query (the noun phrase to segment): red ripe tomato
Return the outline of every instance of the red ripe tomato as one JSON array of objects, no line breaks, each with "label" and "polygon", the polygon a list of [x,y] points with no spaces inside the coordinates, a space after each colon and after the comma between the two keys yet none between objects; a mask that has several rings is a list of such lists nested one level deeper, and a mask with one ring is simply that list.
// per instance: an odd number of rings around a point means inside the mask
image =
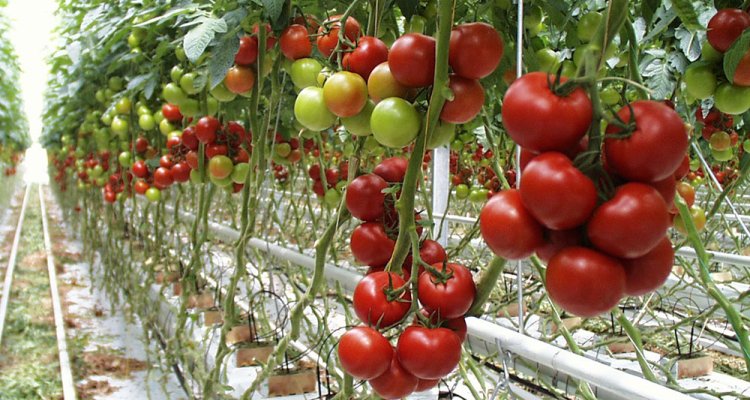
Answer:
[{"label": "red ripe tomato", "polygon": [[233,135],[233,143],[237,145],[245,144],[243,143],[247,142],[249,144],[252,138],[247,136],[247,132],[243,126],[243,125],[238,122],[234,121],[230,121],[226,123],[226,130],[229,134]]},{"label": "red ripe tomato", "polygon": [[483,208],[480,214],[480,230],[483,238],[492,251],[497,255],[504,258],[514,260],[526,258],[530,255],[540,246],[544,244],[543,235],[543,228],[540,224],[523,205],[519,191],[515,189],[510,189],[499,192],[490,199]]},{"label": "red ripe tomato", "polygon": [[368,36],[364,36],[360,39],[356,48],[351,52],[346,54],[342,60],[342,65],[344,69],[358,74],[366,80],[368,79],[373,69],[380,64],[388,60],[388,48],[384,42],[376,37]]},{"label": "red ripe tomato", "polygon": [[499,34],[490,24],[478,22],[459,25],[451,31],[449,57],[449,63],[454,73],[463,77],[473,79],[481,79],[492,73],[498,65],[503,54],[504,44]]},{"label": "red ripe tomato", "polygon": [[181,121],[183,117],[181,113],[178,105],[173,104],[169,103],[165,103],[162,107],[162,114],[168,121],[172,122],[176,122]]},{"label": "red ripe tomato", "polygon": [[290,60],[295,60],[309,57],[312,52],[312,44],[309,37],[307,29],[304,25],[294,24],[286,28],[282,33],[280,39],[280,48],[285,57]]},{"label": "red ripe tomato", "polygon": [[692,207],[695,201],[696,193],[694,187],[688,183],[684,182],[677,182],[676,185],[676,191],[689,207]]},{"label": "red ripe tomato", "polygon": [[205,116],[200,118],[195,127],[195,135],[198,140],[203,143],[213,143],[216,139],[216,132],[221,126],[219,120],[211,116]]},{"label": "red ripe tomato", "polygon": [[138,160],[133,163],[131,170],[132,168],[133,175],[139,178],[145,178],[148,176],[149,172],[148,167],[145,162],[141,160]]},{"label": "red ripe tomato", "polygon": [[367,174],[355,178],[348,186],[346,192],[346,204],[347,208],[354,217],[364,221],[374,221],[382,217],[384,211],[383,204],[385,200],[385,195],[382,191],[389,186],[383,178],[375,174]]},{"label": "red ripe tomato", "polygon": [[442,121],[455,124],[462,124],[471,121],[478,115],[481,110],[485,100],[484,90],[478,80],[465,78],[451,73],[450,78],[449,86],[454,96],[453,100],[446,101],[441,111],[440,118]]},{"label": "red ripe tomato", "polygon": [[[326,57],[330,57],[330,56],[338,44],[338,38],[341,25],[340,22],[342,15],[335,15],[325,20],[318,30],[317,46],[320,52]],[[360,23],[354,18],[349,16],[345,24],[345,37],[354,43],[361,34]],[[342,46],[342,49],[347,47]]]},{"label": "red ripe tomato", "polygon": [[383,178],[386,182],[393,183],[400,183],[403,181],[408,165],[408,159],[401,157],[390,157],[383,160],[374,168],[373,172]]},{"label": "red ripe tomato", "polygon": [[668,209],[672,209],[674,206],[674,199],[676,192],[676,185],[677,183],[672,174],[666,178],[662,180],[655,182],[649,183],[649,187],[650,186],[657,190],[664,200],[666,205]]},{"label": "red ripe tomato", "polygon": [[248,36],[244,36],[240,38],[240,44],[234,60],[237,65],[245,66],[249,65],[253,63],[257,60],[258,52],[258,42],[256,37]]},{"label": "red ripe tomato", "polygon": [[442,279],[428,271],[418,278],[419,300],[426,310],[431,313],[436,313],[441,319],[451,319],[461,317],[470,309],[476,294],[476,289],[471,272],[464,266],[448,262],[443,269],[443,264],[434,264],[433,268],[448,275],[448,279]]},{"label": "red ripe tomato", "polygon": [[194,127],[189,127],[185,129],[184,128],[182,136],[180,137],[182,144],[190,150],[198,150],[199,142],[196,136]]},{"label": "red ripe tomato", "polygon": [[228,149],[227,145],[223,144],[215,143],[211,143],[205,146],[205,154],[207,158],[211,158],[218,155],[228,155]]},{"label": "red ripe tomato", "polygon": [[166,145],[167,149],[173,152],[177,150],[176,147],[180,145],[181,143],[181,137],[177,136],[169,136],[166,142]]},{"label": "red ripe tomato", "polygon": [[750,27],[750,14],[740,9],[728,8],[720,10],[709,20],[707,34],[708,41],[713,48],[720,52],[726,52],[746,28]]},{"label": "red ripe tomato", "polygon": [[455,369],[461,359],[461,341],[456,333],[446,328],[436,328],[432,329],[421,326],[413,325],[406,328],[400,336],[396,348],[396,356],[403,367],[412,374],[421,379],[440,379],[446,376]]},{"label": "red ripe tomato", "polygon": [[407,87],[422,87],[431,85],[434,79],[436,48],[436,41],[432,37],[417,33],[407,33],[399,38],[394,42],[388,55],[388,62],[390,71],[398,82]]},{"label": "red ripe tomato", "polygon": [[335,185],[339,180],[340,175],[338,170],[335,168],[327,168],[325,171],[326,182],[331,186]]},{"label": "red ripe tomato", "polygon": [[614,197],[596,209],[587,226],[588,237],[595,247],[612,256],[622,258],[636,258],[644,255],[654,248],[664,236],[670,224],[669,216],[666,204],[660,194],[652,187],[645,184],[631,182],[620,186],[615,193]]},{"label": "red ripe tomato", "polygon": [[109,203],[114,203],[116,200],[116,196],[118,195],[112,191],[104,191],[103,193],[103,197],[105,201]]},{"label": "red ripe tomato", "polygon": [[624,122],[630,121],[632,108],[635,123],[634,130],[630,136],[626,138],[613,137],[608,135],[620,135],[624,133],[621,128],[611,125],[607,127],[603,150],[608,164],[615,173],[629,180],[645,182],[651,182],[661,180],[673,175],[682,162],[688,147],[688,138],[684,123],[677,112],[660,102],[652,101],[637,101],[619,110],[618,117]]},{"label": "red ripe tomato", "polygon": [[[266,35],[266,50],[269,50],[276,44],[277,40],[273,35],[272,29],[269,23],[264,23],[263,26],[265,27]],[[252,27],[252,32],[253,36],[257,37],[259,33],[259,27],[256,22]]]},{"label": "red ripe tomato", "polygon": [[153,178],[154,178],[154,184],[156,187],[161,189],[170,186],[174,181],[170,169],[164,167],[160,167],[155,170]]},{"label": "red ripe tomato", "polygon": [[167,168],[167,169],[171,168],[174,164],[169,154],[162,156],[159,161],[161,167]]},{"label": "red ripe tomato", "polygon": [[675,180],[680,180],[684,178],[690,171],[689,165],[690,161],[689,157],[686,153],[680,165],[675,172],[674,175]]},{"label": "red ripe tomato", "polygon": [[181,183],[189,181],[191,168],[184,160],[174,165],[171,169],[171,173],[173,178],[175,182]]},{"label": "red ripe tomato", "polygon": [[366,276],[357,284],[353,296],[353,307],[356,314],[365,324],[382,328],[389,327],[404,318],[410,307],[410,291],[406,290],[397,297],[389,301],[389,297],[386,291],[403,287],[407,283],[398,275],[392,272],[379,271]]},{"label": "red ripe tomato", "polygon": [[[585,91],[581,88],[574,89],[568,96],[559,96],[550,89],[549,82],[555,81],[555,77],[542,72],[531,72],[514,81],[505,94],[502,109],[502,121],[508,133],[516,143],[533,152],[556,151],[564,152],[577,144],[586,133],[591,122],[593,111],[592,104]],[[561,82],[566,82],[565,78],[561,77]]]},{"label": "red ripe tomato", "polygon": [[[431,239],[425,239],[420,246],[420,260],[428,265],[439,264],[441,268],[443,263],[447,257],[447,253],[441,244]],[[402,269],[403,274],[405,281],[410,278],[413,261],[410,253],[405,260]],[[424,267],[420,265],[419,270],[419,276],[424,272]],[[393,218],[397,219],[397,215]],[[422,234],[418,230],[418,234]]]},{"label": "red ripe tomato", "polygon": [[390,259],[395,245],[394,241],[388,237],[382,224],[380,223],[366,222],[355,228],[352,234],[350,242],[351,250],[356,260],[363,264],[374,267],[380,267],[386,265]]},{"label": "red ripe tomato", "polygon": [[586,222],[596,207],[597,203],[597,192],[593,181],[576,168],[566,156],[557,152],[546,152],[532,159],[522,173],[520,193],[524,206],[533,216],[547,228],[557,230],[564,230],[574,228]]},{"label": "red ripe tomato", "polygon": [[186,154],[185,159],[191,169],[197,169],[199,166],[199,155],[197,151],[190,151]]},{"label": "red ripe tomato", "polygon": [[406,98],[411,89],[404,86],[397,81],[391,72],[387,61],[376,66],[371,72],[368,79],[368,94],[375,103],[390,97],[397,97]]},{"label": "red ripe tomato", "polygon": [[311,179],[316,180],[316,181],[321,179],[321,167],[319,164],[315,164],[311,166],[310,166],[308,170],[308,174]]},{"label": "red ripe tomato", "polygon": [[582,317],[593,317],[608,311],[618,304],[624,293],[626,277],[625,270],[618,260],[596,251],[583,247],[569,247],[562,250],[549,261],[546,274],[546,288],[552,301],[566,311]]},{"label": "red ripe tomato", "polygon": [[[338,346],[338,355],[343,369],[349,374],[357,379],[366,380],[376,378],[384,373],[390,368],[394,353],[393,347],[389,342],[381,333],[374,329],[366,326],[358,326],[349,330],[341,336]],[[364,353],[368,357],[363,357]]]},{"label": "red ripe tomato", "polygon": [[562,230],[547,230],[545,233],[545,242],[543,245],[536,249],[536,255],[543,261],[547,262],[562,249],[573,246],[578,246],[583,244],[583,232],[581,228],[574,228],[576,229]]},{"label": "red ripe tomato", "polygon": [[236,94],[241,94],[246,93],[253,89],[255,82],[255,74],[251,68],[242,66],[235,65],[227,71],[224,82],[228,90]]},{"label": "red ripe tomato", "polygon": [[389,369],[378,377],[368,381],[374,392],[385,400],[392,400],[401,399],[407,396],[416,390],[420,380],[409,372],[399,363],[398,358],[394,356]]},{"label": "red ripe tomato", "polygon": [[143,195],[149,188],[149,184],[142,180],[139,180],[135,182],[134,187],[135,193]]},{"label": "red ripe tomato", "polygon": [[135,149],[137,153],[142,153],[146,151],[148,149],[149,143],[147,139],[143,137],[138,137],[135,142]]},{"label": "red ripe tomato", "polygon": [[313,184],[312,189],[315,194],[319,197],[323,197],[325,193],[325,189],[324,189],[322,181],[318,180],[316,180]]},{"label": "red ripe tomato", "polygon": [[671,243],[668,237],[664,237],[653,249],[643,256],[633,259],[622,259],[621,262],[625,269],[626,275],[626,283],[625,294],[631,296],[637,296],[649,293],[659,288],[667,279],[671,271],[674,264],[674,251]]}]

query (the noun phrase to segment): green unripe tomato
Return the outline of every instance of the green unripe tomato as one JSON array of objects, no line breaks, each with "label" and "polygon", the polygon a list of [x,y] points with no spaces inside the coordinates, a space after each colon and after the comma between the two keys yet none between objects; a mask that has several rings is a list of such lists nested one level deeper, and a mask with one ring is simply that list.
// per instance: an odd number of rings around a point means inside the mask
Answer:
[{"label": "green unripe tomato", "polygon": [[523,24],[526,29],[531,29],[542,23],[544,17],[542,8],[537,5],[533,5],[527,8],[527,12],[523,19]]},{"label": "green unripe tomato", "polygon": [[108,83],[108,88],[114,92],[118,92],[122,90],[124,87],[124,83],[122,78],[118,76],[114,76],[109,78]]},{"label": "green unripe tomato", "polygon": [[465,199],[469,196],[470,192],[470,191],[469,187],[465,184],[460,184],[455,187],[455,194],[457,199]]},{"label": "green unripe tomato", "polygon": [[128,46],[131,48],[135,48],[139,47],[140,43],[140,39],[133,33],[131,32],[127,39]]},{"label": "green unripe tomato", "polygon": [[113,121],[113,117],[110,113],[106,113],[101,116],[100,121],[105,125],[111,125]]},{"label": "green unripe tomato", "polygon": [[166,136],[167,135],[175,129],[174,125],[171,124],[168,120],[164,119],[159,123],[159,129],[162,134]]},{"label": "green unripe tomato", "polygon": [[450,146],[451,150],[458,151],[464,148],[464,144],[461,140],[457,139],[456,139],[452,141],[451,142]]},{"label": "green unripe tomato", "polygon": [[750,153],[750,139],[746,139],[745,141],[744,139],[742,146],[743,146],[743,150],[747,153]]},{"label": "green unripe tomato", "polygon": [[397,97],[392,97],[383,100],[376,105],[372,113],[370,122],[373,134],[376,140],[382,145],[393,148],[400,148],[408,145],[415,139],[421,126],[421,117],[419,113],[412,104],[405,100]]},{"label": "green unripe tomato", "polygon": [[360,113],[352,117],[342,118],[341,121],[345,128],[351,133],[356,136],[367,136],[372,134],[372,130],[370,124],[371,115],[376,105],[369,99]]},{"label": "green unripe tomato", "polygon": [[210,174],[209,175],[209,181],[219,187],[224,188],[230,186],[233,182],[230,175],[224,178],[218,178]]},{"label": "green unripe tomato", "polygon": [[556,52],[549,48],[543,48],[536,51],[535,55],[539,66],[538,70],[549,73],[557,71],[560,64],[560,61],[558,57]]},{"label": "green unripe tomato", "polygon": [[131,110],[132,103],[129,97],[121,97],[123,98],[119,99],[115,105],[115,109],[117,113],[122,115],[129,114]]},{"label": "green unripe tomato", "polygon": [[173,83],[180,83],[180,80],[184,73],[184,71],[182,67],[178,65],[174,65],[176,66],[173,66],[170,72],[170,77]]},{"label": "green unripe tomato", "polygon": [[275,153],[280,156],[280,157],[285,158],[291,153],[292,149],[290,144],[288,143],[276,143],[274,147]]},{"label": "green unripe tomato", "polygon": [[614,88],[612,87],[608,87],[603,89],[600,93],[600,98],[603,103],[607,105],[613,106],[614,105],[619,104],[620,100],[621,100],[619,92]]},{"label": "green unripe tomato", "polygon": [[701,60],[711,63],[716,63],[721,61],[724,55],[712,47],[707,40],[703,42],[701,49]]},{"label": "green unripe tomato", "polygon": [[712,155],[713,158],[717,161],[723,162],[731,160],[733,157],[733,152],[731,147],[721,151],[712,149],[711,151]]},{"label": "green unripe tomato", "polygon": [[132,161],[132,157],[130,152],[128,151],[124,151],[119,154],[118,159],[119,164],[123,167],[127,168],[131,166]]},{"label": "green unripe tomato", "polygon": [[202,176],[201,172],[197,169],[192,169],[190,172],[190,182],[196,184],[205,183]]},{"label": "green unripe tomato", "polygon": [[168,83],[163,89],[162,93],[162,97],[169,103],[175,104],[179,105],[185,100],[186,96],[185,92],[175,83]]},{"label": "green unripe tomato", "polygon": [[161,110],[159,110],[153,114],[153,117],[154,121],[158,124],[162,122],[165,118]]},{"label": "green unripe tomato", "polygon": [[207,111],[208,115],[214,116],[218,113],[219,107],[219,101],[212,96],[207,96]]},{"label": "green unripe tomato", "polygon": [[161,192],[158,188],[154,187],[151,187],[145,191],[145,196],[149,202],[158,202],[161,198]]},{"label": "green unripe tomato", "polygon": [[101,103],[105,102],[106,99],[104,90],[100,89],[96,91],[95,96],[96,100]]},{"label": "green unripe tomato", "polygon": [[686,70],[683,77],[686,85],[686,89],[689,94],[695,98],[703,100],[713,96],[716,90],[717,81],[710,64],[696,63],[689,66]]},{"label": "green unripe tomato", "polygon": [[125,119],[118,117],[114,117],[111,124],[111,128],[114,133],[118,135],[128,134],[128,121]]},{"label": "green unripe tomato", "polygon": [[147,114],[151,115],[152,113],[150,109],[145,105],[141,104],[142,105],[137,105],[136,113],[140,116],[141,115]]},{"label": "green unripe tomato", "polygon": [[295,86],[299,89],[303,89],[310,86],[318,86],[318,75],[321,71],[323,67],[317,60],[310,58],[304,58],[295,61],[292,65],[290,75]]},{"label": "green unripe tomato", "polygon": [[585,43],[592,40],[602,19],[602,14],[594,11],[582,15],[580,19],[576,28],[577,35],[580,41]]},{"label": "green unripe tomato", "polygon": [[110,101],[113,97],[117,93],[108,87],[104,90],[105,100],[106,101]]},{"label": "green unripe tomato", "polygon": [[201,88],[195,87],[195,81],[198,75],[193,72],[183,74],[179,81],[179,83],[181,88],[186,94],[191,95],[198,94],[201,90]]},{"label": "green unripe tomato", "polygon": [[330,128],[336,120],[336,116],[330,112],[325,104],[323,94],[323,89],[315,86],[310,86],[305,88],[300,92],[295,101],[294,110],[295,118],[306,128],[315,131],[321,131]]},{"label": "green unripe tomato", "polygon": [[191,98],[187,98],[180,104],[180,111],[183,116],[188,117],[197,117],[200,113],[200,106],[198,100]]},{"label": "green unripe tomato", "polygon": [[729,83],[723,83],[715,90],[715,105],[718,110],[727,114],[738,115],[743,113],[750,109],[750,87],[746,87],[736,86]]},{"label": "green unripe tomato", "polygon": [[228,102],[233,100],[236,98],[236,94],[228,90],[224,84],[225,83],[221,83],[212,89],[211,89],[210,93],[214,98],[220,102]]},{"label": "green unripe tomato", "polygon": [[327,190],[324,195],[324,203],[329,207],[337,207],[340,202],[342,197],[338,190],[337,190],[333,188]]},{"label": "green unripe tomato", "polygon": [[427,141],[427,149],[434,149],[450,143],[453,141],[455,134],[456,126],[453,124],[441,121],[435,128],[432,134]]},{"label": "green unripe tomato", "polygon": [[372,136],[368,136],[365,141],[363,148],[364,150],[368,152],[372,152],[379,148],[381,148],[381,146],[376,139]]},{"label": "green unripe tomato", "polygon": [[239,163],[235,165],[231,175],[231,178],[234,183],[243,184],[245,181],[250,169],[249,163]]},{"label": "green unripe tomato", "polygon": [[175,50],[175,55],[177,59],[181,62],[183,62],[187,61],[186,53],[185,52],[183,47],[182,46],[178,46]]},{"label": "green unripe tomato", "polygon": [[574,62],[570,60],[564,60],[561,64],[561,75],[565,77],[570,79],[575,77],[577,72],[577,68]]}]

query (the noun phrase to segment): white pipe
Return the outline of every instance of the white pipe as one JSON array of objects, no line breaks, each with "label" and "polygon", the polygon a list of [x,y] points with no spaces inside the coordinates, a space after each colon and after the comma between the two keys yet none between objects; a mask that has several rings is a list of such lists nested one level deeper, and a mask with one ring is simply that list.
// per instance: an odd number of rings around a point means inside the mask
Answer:
[{"label": "white pipe", "polygon": [[[450,192],[450,184],[449,180],[450,172],[450,150],[446,145],[433,150],[433,168],[432,191],[433,217],[435,213],[444,214],[447,212],[448,200]],[[442,220],[439,221],[434,217],[433,235],[442,246],[447,246],[449,235],[449,222]]]}]

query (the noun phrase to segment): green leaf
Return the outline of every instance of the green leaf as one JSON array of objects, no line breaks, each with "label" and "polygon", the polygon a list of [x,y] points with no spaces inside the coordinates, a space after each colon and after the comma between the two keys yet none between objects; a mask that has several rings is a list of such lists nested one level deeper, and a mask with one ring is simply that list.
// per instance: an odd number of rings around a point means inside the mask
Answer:
[{"label": "green leaf", "polygon": [[146,83],[154,74],[153,72],[137,76],[133,78],[128,82],[127,89],[128,92],[133,92],[144,87]]},{"label": "green leaf", "polygon": [[745,30],[742,34],[731,46],[724,55],[723,66],[724,72],[730,83],[733,83],[733,79],[736,70],[742,59],[750,48],[750,30]]},{"label": "green leaf", "polygon": [[645,20],[647,25],[650,25],[653,21],[654,16],[660,4],[660,0],[643,0],[641,3],[641,15]]},{"label": "green leaf", "polygon": [[225,33],[227,30],[226,22],[222,19],[202,16],[197,19],[198,24],[191,29],[185,36],[183,42],[183,46],[187,57],[191,62],[195,63],[204,52],[216,33]]},{"label": "green leaf", "polygon": [[211,57],[209,61],[208,69],[210,78],[210,89],[212,89],[220,83],[224,78],[228,70],[234,62],[234,58],[239,48],[239,39],[235,32],[231,32],[228,34],[224,35],[220,40],[213,48]]},{"label": "green leaf", "polygon": [[675,10],[677,15],[680,19],[685,27],[692,32],[699,30],[703,28],[698,19],[698,16],[695,9],[692,4],[691,0],[672,0],[672,5]]},{"label": "green leaf", "polygon": [[406,20],[409,21],[414,14],[417,14],[419,4],[418,0],[396,0],[396,4],[397,4]]},{"label": "green leaf", "polygon": [[283,11],[285,3],[285,0],[260,0],[264,8],[264,11],[271,21],[276,21],[280,16]]}]

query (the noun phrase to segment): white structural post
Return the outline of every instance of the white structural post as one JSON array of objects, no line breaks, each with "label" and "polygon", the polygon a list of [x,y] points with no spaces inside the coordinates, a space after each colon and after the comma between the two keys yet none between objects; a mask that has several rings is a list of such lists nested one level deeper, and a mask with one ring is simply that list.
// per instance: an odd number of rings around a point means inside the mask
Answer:
[{"label": "white structural post", "polygon": [[[443,247],[447,246],[449,237],[449,222],[445,217],[447,214],[448,199],[450,194],[450,150],[446,145],[433,150],[433,165],[432,190],[433,218],[435,219],[433,229],[433,236]],[[439,221],[435,216],[440,215]]]}]

